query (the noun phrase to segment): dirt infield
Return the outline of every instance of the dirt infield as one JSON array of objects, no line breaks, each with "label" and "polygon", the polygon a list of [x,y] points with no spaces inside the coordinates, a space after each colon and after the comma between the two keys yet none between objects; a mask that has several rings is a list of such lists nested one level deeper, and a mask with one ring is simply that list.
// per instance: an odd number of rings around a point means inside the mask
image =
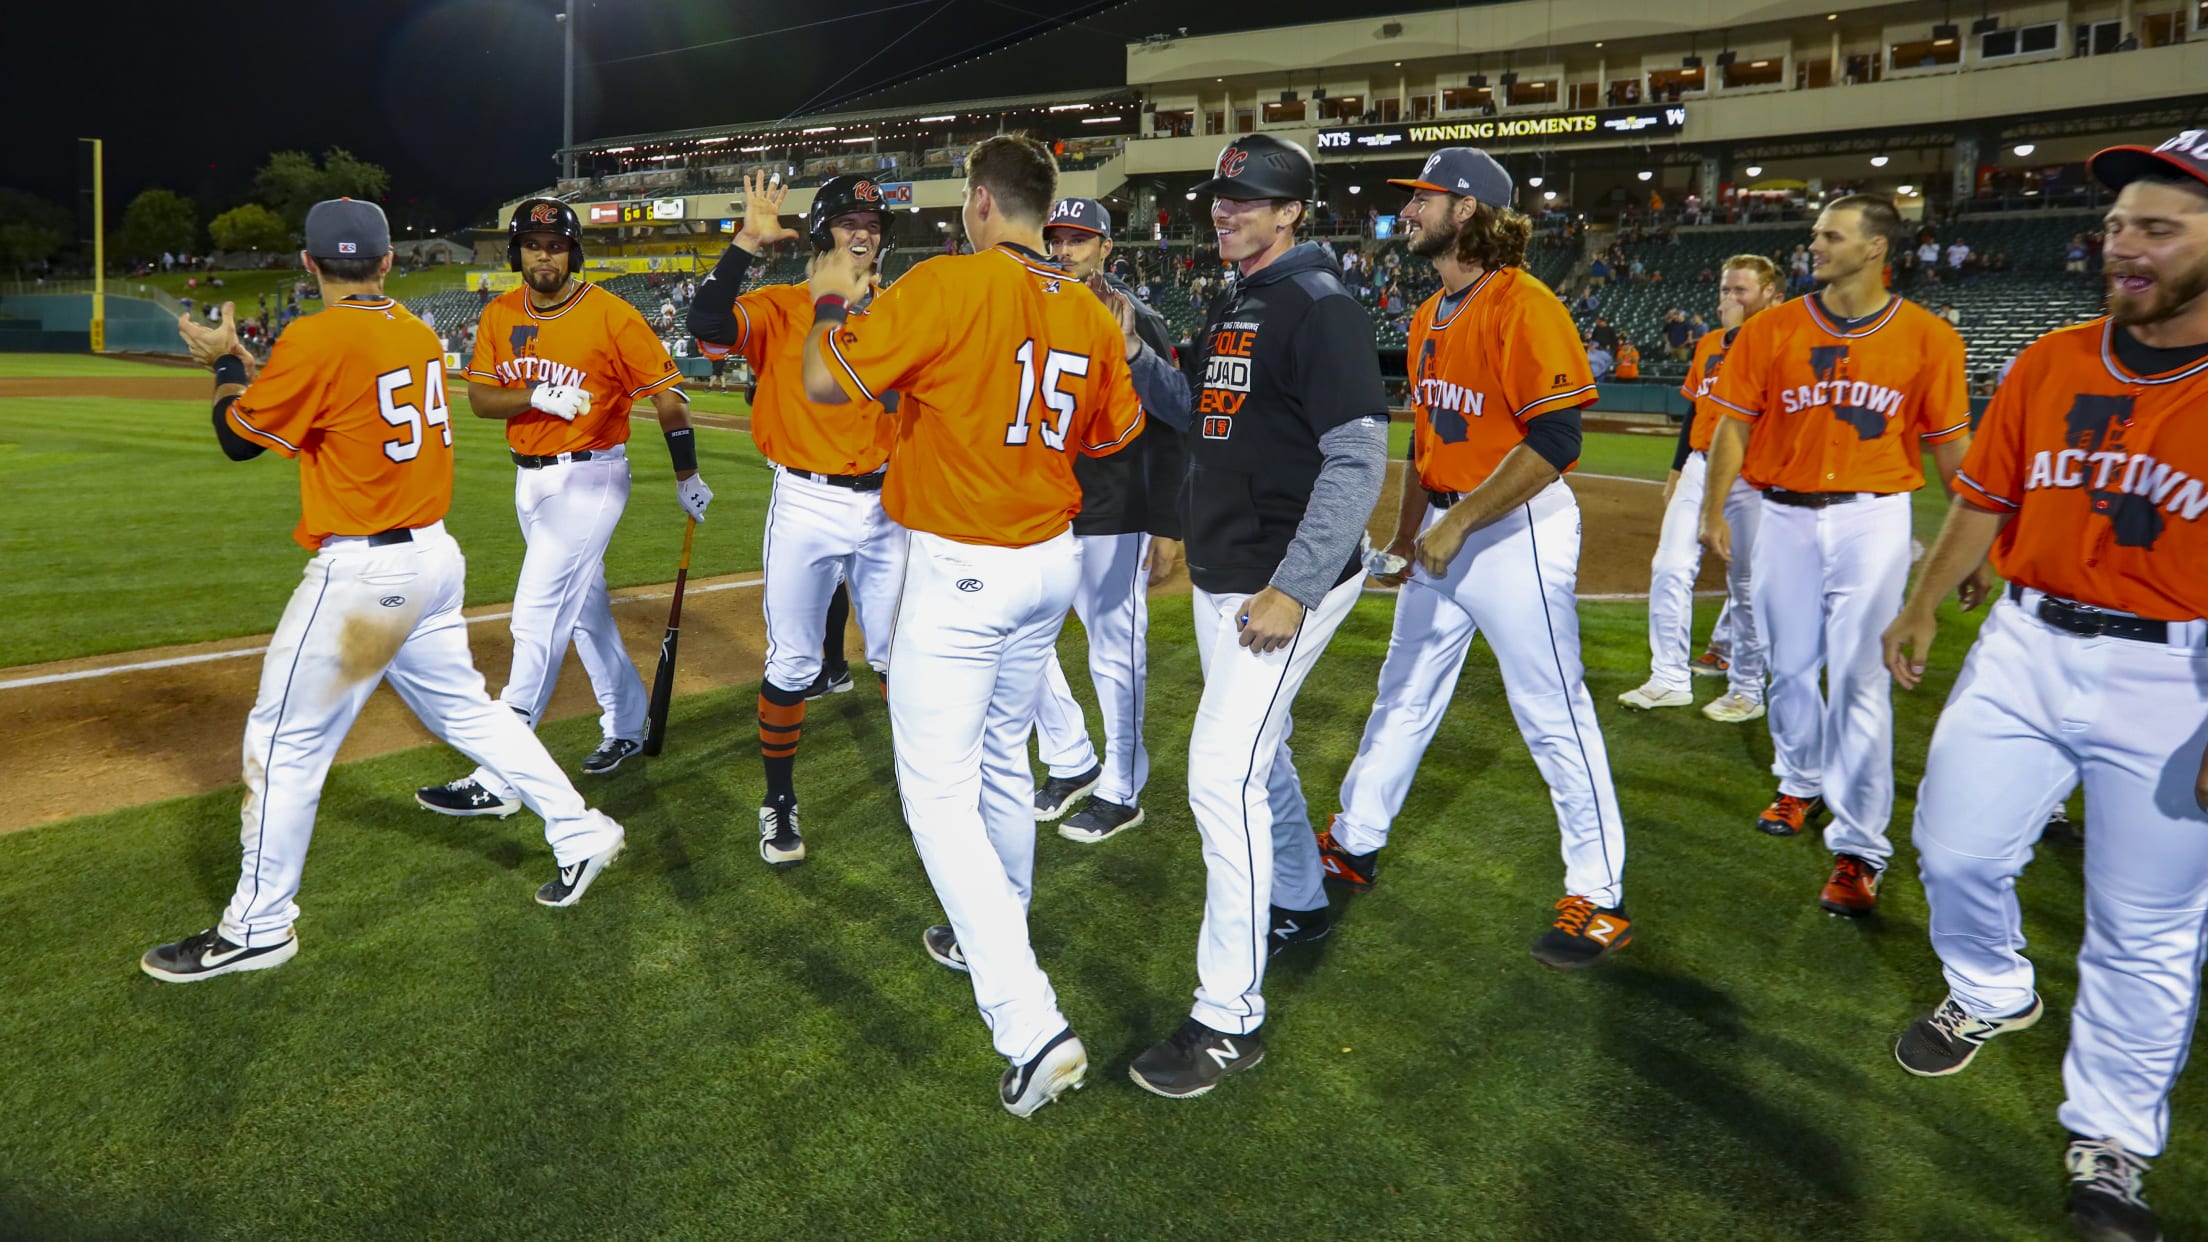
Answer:
[{"label": "dirt infield", "polygon": [[[0,832],[226,786],[239,780],[239,737],[257,689],[266,635],[0,670],[0,751],[42,755],[44,778],[0,803]],[[679,694],[756,681],[764,654],[757,574],[693,581],[685,606]],[[1655,542],[1660,489],[1637,479],[1575,478],[1585,526],[1579,590],[1590,597],[1644,593]],[[434,740],[387,688],[378,688],[344,744],[339,762],[372,757]],[[617,590],[615,615],[632,654],[648,678],[663,628],[668,586]],[[471,610],[470,645],[491,686],[501,685],[511,657],[503,604]],[[586,677],[570,652],[548,717],[556,719],[596,713]],[[1397,471],[1375,512],[1376,534],[1397,512]],[[1152,594],[1186,591],[1186,576],[1177,573]],[[1722,580],[1706,565],[1701,586],[1721,589]],[[83,394],[82,381],[69,381],[72,393]],[[854,631],[847,649],[862,650]],[[570,767],[581,756],[561,755]]]}]

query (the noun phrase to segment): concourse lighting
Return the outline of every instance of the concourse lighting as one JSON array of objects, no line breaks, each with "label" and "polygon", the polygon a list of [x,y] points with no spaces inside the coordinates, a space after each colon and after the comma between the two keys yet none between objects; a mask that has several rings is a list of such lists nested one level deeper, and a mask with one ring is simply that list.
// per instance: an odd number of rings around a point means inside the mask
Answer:
[{"label": "concourse lighting", "polygon": [[1124,118],[1120,114],[1087,118],[1083,118],[1081,124],[1094,124],[1118,122]]},{"label": "concourse lighting", "polygon": [[874,141],[873,136],[861,136],[836,140],[840,144],[853,144],[866,143]]},{"label": "concourse lighting", "polygon": [[1091,105],[1084,103],[1077,103],[1073,104],[1053,105],[1047,109],[1051,113],[1076,110],[1088,110]]},{"label": "concourse lighting", "polygon": [[835,126],[822,126],[802,129],[801,133],[805,135],[809,135],[834,131]]},{"label": "concourse lighting", "polygon": [[1544,177],[1537,175],[1528,178],[1527,183],[1530,187],[1539,188],[1544,184]]},{"label": "concourse lighting", "polygon": [[1191,190],[1185,194],[1185,198],[1190,201],[1194,201],[1198,196],[1195,191]]},{"label": "concourse lighting", "polygon": [[713,137],[697,139],[697,145],[710,145],[726,143],[732,139],[726,137]]},{"label": "concourse lighting", "polygon": [[948,114],[944,115],[919,117],[918,119],[921,123],[937,122],[946,122],[956,120],[955,114]]},{"label": "concourse lighting", "polygon": [[1361,193],[1361,186],[1357,185],[1350,185],[1348,188],[1348,193],[1353,196]]},{"label": "concourse lighting", "polygon": [[2022,143],[2017,145],[2013,148],[2014,154],[2019,157],[2027,157],[2033,154],[2036,149],[2035,145],[2030,143]]},{"label": "concourse lighting", "polygon": [[1557,196],[1555,191],[1544,190],[1542,196],[1545,201],[1553,201]]},{"label": "concourse lighting", "polygon": [[1909,184],[1897,185],[1897,193],[1903,197],[1911,197],[1915,196],[1916,190],[1916,186]]},{"label": "concourse lighting", "polygon": [[1762,166],[1752,165],[1747,167],[1743,170],[1745,175],[1751,178],[1760,177],[1764,171]]},{"label": "concourse lighting", "polygon": [[1873,167],[1885,167],[1889,161],[1889,157],[1885,155],[1879,155],[1871,157],[1870,162]]},{"label": "concourse lighting", "polygon": [[1644,170],[1637,173],[1638,180],[1645,182],[1651,181],[1654,175],[1652,171]]}]

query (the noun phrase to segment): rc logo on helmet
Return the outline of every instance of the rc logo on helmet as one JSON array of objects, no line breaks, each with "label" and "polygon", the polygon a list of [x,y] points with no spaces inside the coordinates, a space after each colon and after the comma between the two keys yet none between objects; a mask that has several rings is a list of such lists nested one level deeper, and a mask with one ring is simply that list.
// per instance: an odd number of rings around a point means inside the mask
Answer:
[{"label": "rc logo on helmet", "polygon": [[531,223],[553,225],[559,223],[561,214],[557,205],[547,202],[541,202],[531,207],[530,216]]},{"label": "rc logo on helmet", "polygon": [[853,197],[863,202],[881,202],[882,195],[880,189],[872,182],[868,180],[861,180],[853,188]]},{"label": "rc logo on helmet", "polygon": [[1238,147],[1230,147],[1222,154],[1218,168],[1218,176],[1231,178],[1240,176],[1247,162],[1247,153]]}]

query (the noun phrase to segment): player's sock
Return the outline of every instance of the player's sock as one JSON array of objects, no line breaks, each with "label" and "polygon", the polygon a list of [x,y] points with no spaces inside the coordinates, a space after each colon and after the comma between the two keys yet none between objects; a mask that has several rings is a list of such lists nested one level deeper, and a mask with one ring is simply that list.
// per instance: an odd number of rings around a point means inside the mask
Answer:
[{"label": "player's sock", "polygon": [[763,680],[758,702],[759,733],[768,801],[794,803],[794,760],[800,738],[805,710],[805,690],[787,690]]},{"label": "player's sock", "polygon": [[847,584],[839,584],[829,603],[826,618],[823,658],[824,667],[831,670],[844,669],[848,665],[844,643],[850,612],[850,602]]}]

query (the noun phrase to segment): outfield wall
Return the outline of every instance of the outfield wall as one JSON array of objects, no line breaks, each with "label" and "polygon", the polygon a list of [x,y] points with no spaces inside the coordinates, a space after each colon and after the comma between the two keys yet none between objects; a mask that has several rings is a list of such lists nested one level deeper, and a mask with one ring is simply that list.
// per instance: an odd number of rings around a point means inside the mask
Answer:
[{"label": "outfield wall", "polygon": [[[90,352],[91,294],[41,294],[0,297],[0,313],[40,325],[34,341],[32,333],[18,328],[0,336],[0,352]],[[106,350],[182,354],[184,350],[173,313],[150,300],[108,293],[105,297]]]}]

